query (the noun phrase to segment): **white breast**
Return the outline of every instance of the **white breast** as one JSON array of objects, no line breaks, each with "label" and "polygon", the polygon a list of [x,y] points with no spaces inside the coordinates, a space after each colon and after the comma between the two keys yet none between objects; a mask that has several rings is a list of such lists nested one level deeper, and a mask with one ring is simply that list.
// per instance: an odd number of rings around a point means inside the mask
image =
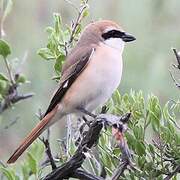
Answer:
[{"label": "white breast", "polygon": [[119,86],[122,74],[122,66],[123,68],[121,52],[117,49],[110,47],[105,44],[102,43],[96,50],[93,57],[89,64],[87,69],[89,73],[87,73],[87,88],[86,95],[88,94],[89,100],[88,98],[87,109],[92,110],[106,102],[111,96],[112,94],[117,88]]},{"label": "white breast", "polygon": [[96,49],[94,53],[91,58],[89,63],[85,69],[79,76],[69,89],[65,96],[65,104],[66,108],[69,107],[71,111],[77,107],[83,107],[88,110],[91,111],[95,109],[99,106],[103,104],[110,98],[112,94],[117,88],[120,82],[122,73],[122,62],[121,51],[115,48],[113,48],[104,43],[101,43]]}]

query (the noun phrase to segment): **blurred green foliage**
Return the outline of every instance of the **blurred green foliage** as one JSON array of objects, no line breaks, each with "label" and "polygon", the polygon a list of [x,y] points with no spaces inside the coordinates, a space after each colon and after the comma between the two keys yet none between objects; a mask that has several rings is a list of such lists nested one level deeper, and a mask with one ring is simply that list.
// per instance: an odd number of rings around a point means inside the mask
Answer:
[{"label": "blurred green foliage", "polygon": [[[8,62],[7,56],[11,54],[11,50],[10,47],[7,42],[1,39],[0,40],[0,55],[2,56],[1,59],[4,60],[6,66],[8,77],[3,73],[0,73],[0,108],[2,103],[3,105],[3,101],[5,101],[8,97],[8,96],[12,95],[13,92],[14,94],[13,87],[15,91],[17,87],[20,86],[25,83],[28,82],[24,74],[20,73],[13,73],[12,70],[12,63],[10,66],[9,60]],[[9,103],[11,103],[10,101]],[[1,109],[0,111],[1,113]]]},{"label": "blurred green foliage", "polygon": [[3,174],[3,176],[1,173],[1,179],[15,180],[19,180],[24,179],[22,180],[36,179],[40,179],[40,178],[42,175],[42,168],[40,165],[40,159],[41,161],[43,156],[44,150],[44,145],[39,141],[38,141],[34,143],[33,144],[30,149],[27,153],[26,158],[24,162],[22,162],[15,167],[8,167],[2,164],[0,167],[0,172],[4,173]]},{"label": "blurred green foliage", "polygon": [[[180,103],[179,101],[171,103],[170,101],[164,106],[160,106],[159,100],[156,96],[152,95],[149,96],[146,103],[141,91],[137,92],[131,91],[130,94],[124,94],[122,97],[118,91],[114,95],[112,99],[109,103],[110,110],[108,111],[114,114],[121,115],[127,112],[132,112],[131,120],[129,124],[129,129],[126,133],[127,142],[132,152],[133,162],[134,169],[130,168],[125,173],[125,178],[121,179],[137,179],[141,178],[150,179],[162,179],[169,174],[175,169],[179,166],[180,158],[180,137],[179,130],[176,126],[177,120],[179,115]],[[100,138],[100,147],[99,152],[101,155],[101,159],[106,169],[110,176],[114,170],[118,165],[120,151],[117,146],[113,146],[111,138],[113,138],[111,134],[104,133]]]}]

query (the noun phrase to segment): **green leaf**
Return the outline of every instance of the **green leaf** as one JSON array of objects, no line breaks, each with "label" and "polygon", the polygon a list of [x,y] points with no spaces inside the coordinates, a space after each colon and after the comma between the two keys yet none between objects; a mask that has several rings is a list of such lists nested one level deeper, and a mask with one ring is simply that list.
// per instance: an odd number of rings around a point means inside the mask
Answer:
[{"label": "green leaf", "polygon": [[52,34],[54,30],[51,26],[47,27],[46,28],[46,32],[50,34]]},{"label": "green leaf", "polygon": [[149,110],[148,116],[148,120],[152,121],[151,122],[152,127],[154,131],[158,131],[160,126],[161,115],[162,113],[158,98],[155,96],[151,95],[149,98],[148,105],[148,112]]},{"label": "green leaf", "polygon": [[150,144],[148,145],[149,147],[149,151],[152,153],[150,154],[155,154],[154,146]]},{"label": "green leaf", "polygon": [[55,31],[57,35],[59,35],[62,23],[62,21],[60,15],[61,14],[55,13],[54,13],[53,17],[54,15],[55,25]]},{"label": "green leaf", "polygon": [[1,167],[0,166],[0,171],[6,176],[8,180],[15,180],[15,176],[13,172],[11,172],[13,171],[7,168]]},{"label": "green leaf", "polygon": [[50,52],[48,48],[42,48],[40,49],[39,49],[37,53],[39,54],[37,55],[40,55],[43,59],[48,60],[56,59],[55,58],[55,56]]},{"label": "green leaf", "polygon": [[38,170],[37,161],[36,160],[30,152],[27,153],[29,166],[30,167],[33,174],[36,174]]},{"label": "green leaf", "polygon": [[87,8],[83,13],[83,18],[87,17],[89,14],[89,12]]},{"label": "green leaf", "polygon": [[5,58],[10,54],[11,54],[10,46],[9,46],[7,42],[1,39],[0,42],[0,55],[1,55]]},{"label": "green leaf", "polygon": [[56,13],[54,13],[54,17],[55,25],[54,24],[55,35],[57,39],[57,41],[59,41],[63,42],[64,40],[64,34],[62,28],[62,20],[60,14]]},{"label": "green leaf", "polygon": [[3,99],[3,97],[1,93],[0,94],[0,104]]},{"label": "green leaf", "polygon": [[126,135],[125,133],[128,143],[129,147],[131,147],[135,152],[135,147],[136,149],[135,144],[136,144],[135,141],[136,143],[136,138],[133,136],[135,135],[133,135],[128,132],[126,132]]},{"label": "green leaf", "polygon": [[81,24],[79,24],[76,29],[75,35],[77,35],[81,32],[82,28]]},{"label": "green leaf", "polygon": [[135,137],[139,140],[143,138],[143,130],[142,126],[137,127],[139,126],[135,126],[133,130]]},{"label": "green leaf", "polygon": [[57,75],[60,75],[63,63],[64,63],[65,59],[65,55],[60,55],[56,60],[56,62],[54,66],[55,71]]},{"label": "green leaf", "polygon": [[143,167],[146,161],[146,158],[143,156],[139,156],[138,159],[138,161],[137,161],[140,168],[144,168]]},{"label": "green leaf", "polygon": [[5,94],[6,90],[7,90],[7,86],[8,86],[7,82],[3,80],[0,80],[0,92],[1,94]]},{"label": "green leaf", "polygon": [[44,146],[42,142],[38,140],[36,140],[32,145],[30,149],[30,153],[34,155],[32,156],[38,161],[40,161],[42,159],[44,150]]},{"label": "green leaf", "polygon": [[23,74],[19,74],[18,78],[16,80],[17,83],[22,83],[22,84],[26,82],[26,76]]},{"label": "green leaf", "polygon": [[23,174],[23,178],[24,180],[28,180],[30,174],[30,170],[27,163],[25,163],[25,164],[21,166],[22,174]]},{"label": "green leaf", "polygon": [[10,81],[8,79],[4,74],[0,73],[0,80],[6,81]]},{"label": "green leaf", "polygon": [[137,140],[136,143],[135,147],[136,145],[136,151],[139,156],[141,156],[145,154],[145,148],[146,148],[143,142],[141,140],[141,142]]},{"label": "green leaf", "polygon": [[114,148],[113,150],[113,154],[117,156],[119,156],[121,152],[119,146],[118,148]]},{"label": "green leaf", "polygon": [[56,80],[58,82],[60,80],[61,76],[59,75],[55,76],[54,77],[53,75],[52,80]]}]

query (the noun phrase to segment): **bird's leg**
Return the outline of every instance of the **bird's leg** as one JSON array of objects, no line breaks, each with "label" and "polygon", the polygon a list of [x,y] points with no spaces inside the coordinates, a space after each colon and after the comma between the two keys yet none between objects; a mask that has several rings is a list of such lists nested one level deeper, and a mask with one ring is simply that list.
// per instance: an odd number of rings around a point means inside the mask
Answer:
[{"label": "bird's leg", "polygon": [[87,115],[93,118],[96,118],[98,116],[94,114],[81,107],[80,107],[76,109],[78,109],[78,110]]}]

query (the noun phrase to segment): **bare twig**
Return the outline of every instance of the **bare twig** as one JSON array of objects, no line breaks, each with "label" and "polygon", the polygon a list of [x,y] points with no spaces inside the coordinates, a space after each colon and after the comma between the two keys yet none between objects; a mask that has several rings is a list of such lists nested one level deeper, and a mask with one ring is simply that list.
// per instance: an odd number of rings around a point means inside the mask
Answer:
[{"label": "bare twig", "polygon": [[49,145],[49,140],[47,139],[42,138],[41,140],[45,146],[46,150],[46,153],[49,159],[50,165],[51,163],[52,170],[56,169],[56,166],[53,156],[51,152],[50,143]]},{"label": "bare twig", "polygon": [[72,135],[72,122],[71,115],[67,115],[67,126],[66,141],[66,151],[67,149],[66,154],[68,158],[69,155],[69,149],[68,149],[70,146]]},{"label": "bare twig", "polygon": [[98,138],[99,136],[99,134],[103,126],[101,121],[94,121],[91,126],[88,132],[84,138],[82,140],[77,150],[74,155],[70,158],[70,160],[61,166],[59,167],[48,175],[46,176],[44,180],[48,180],[53,179],[53,180],[66,178],[68,177],[72,177],[72,175],[73,171],[79,168],[83,162],[86,157],[85,156],[84,152],[88,152],[86,151],[91,148],[94,144]]},{"label": "bare twig", "polygon": [[119,180],[119,177],[123,175],[124,171],[126,170],[129,163],[128,161],[126,162],[120,163],[115,172],[113,176],[112,175],[112,180]]},{"label": "bare twig", "polygon": [[172,48],[173,51],[175,55],[178,65],[175,65],[173,66],[179,69],[180,69],[180,56],[175,48]]},{"label": "bare twig", "polygon": [[[109,124],[107,125],[113,126],[117,123],[116,127],[118,127],[123,126],[123,123],[127,123],[128,119],[129,119],[130,115],[128,114],[119,118],[119,117],[111,115],[99,114],[95,119],[90,126],[89,129],[85,135],[82,139],[75,153],[70,159],[70,160],[54,170],[44,178],[44,180],[48,180],[52,179],[55,180],[67,178],[72,177],[76,177],[89,180],[94,179],[100,180],[104,179],[102,177],[98,177],[88,173],[83,170],[79,170],[78,168],[80,168],[86,157],[85,154],[89,149],[95,145],[96,145],[97,140],[99,137],[101,131],[104,124]],[[123,149],[122,154],[124,154],[127,158],[122,158],[125,160],[126,159],[126,164],[124,160],[124,163],[127,166],[129,162],[127,150],[123,143],[123,145],[119,147]],[[123,166],[121,175],[127,167]],[[114,177],[119,177],[119,174]],[[125,129],[121,127],[120,130]],[[122,168],[122,163],[121,166]]]},{"label": "bare twig", "polygon": [[[180,56],[175,48],[172,48],[173,51],[175,55],[177,62],[177,66],[176,64],[172,64],[174,65],[172,66],[180,70]],[[171,77],[177,88],[178,87],[180,90],[180,83],[177,82],[170,70],[169,70]]]},{"label": "bare twig", "polygon": [[82,7],[81,6],[79,11],[78,9],[75,5],[70,2],[71,1],[65,0],[72,5],[73,5],[73,6],[78,12],[77,18],[76,18],[75,22],[72,23],[72,30],[69,40],[65,45],[66,51],[67,53],[67,50],[70,45],[73,41],[75,37],[75,32],[76,34],[77,29],[80,24],[83,17],[83,14],[86,9],[88,6],[87,7],[88,0],[87,0],[83,2]]},{"label": "bare twig", "polygon": [[180,84],[176,81],[172,73],[170,72],[172,71],[169,71],[172,79],[174,83],[176,86],[176,87],[180,88]]},{"label": "bare twig", "polygon": [[[122,153],[121,158],[121,163],[120,161],[119,165],[116,169],[112,177],[112,180],[117,180],[122,176],[124,172],[127,168],[127,166],[131,164],[131,154],[128,146],[126,141],[123,136],[124,128],[121,128],[120,126],[121,131],[118,131],[121,133],[121,137],[119,141],[119,146],[121,150]],[[125,123],[126,122],[129,120],[131,114],[129,113],[124,116],[123,115],[122,121],[123,119]]]},{"label": "bare twig", "polygon": [[72,177],[75,178],[87,180],[104,180],[104,178],[93,175],[83,170],[78,169],[74,171],[73,172]]},{"label": "bare twig", "polygon": [[24,100],[30,98],[35,94],[32,93],[28,93],[30,94],[21,95],[15,94],[11,94],[7,96],[5,100],[3,100],[0,104],[0,114],[4,111],[12,105],[10,104],[14,104],[22,100]]},{"label": "bare twig", "polygon": [[177,168],[166,177],[165,176],[164,180],[169,180],[178,173],[180,172],[180,165],[177,167],[175,167]]},{"label": "bare twig", "polygon": [[15,82],[12,72],[11,68],[7,59],[5,57],[4,60],[6,67],[10,80],[11,84],[14,85],[15,83]]}]

